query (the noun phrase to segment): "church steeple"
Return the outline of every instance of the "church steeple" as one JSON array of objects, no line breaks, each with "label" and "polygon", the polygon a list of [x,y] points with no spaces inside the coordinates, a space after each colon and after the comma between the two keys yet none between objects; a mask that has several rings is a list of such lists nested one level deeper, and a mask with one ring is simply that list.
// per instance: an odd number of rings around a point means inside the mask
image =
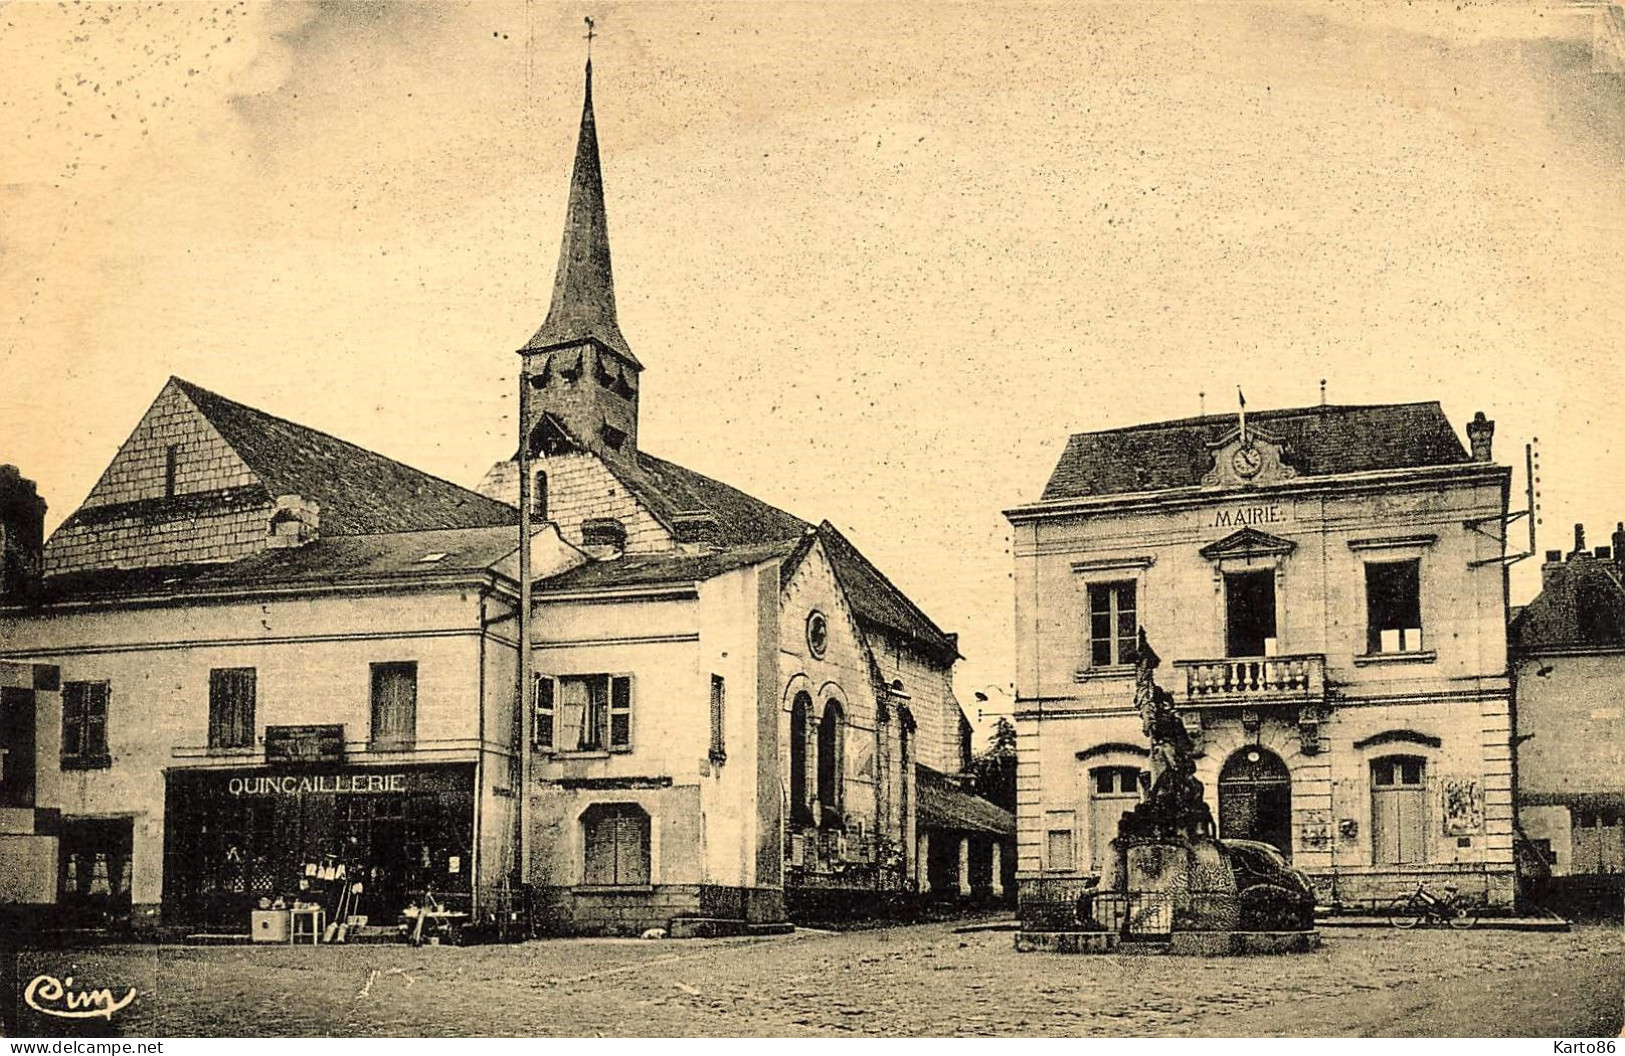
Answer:
[{"label": "church steeple", "polygon": [[521,351],[538,351],[585,341],[599,342],[636,367],[637,363],[617,322],[604,196],[592,98],[592,63],[587,59],[584,102],[563,235],[549,312],[544,323]]},{"label": "church steeple", "polygon": [[589,53],[582,117],[551,304],[545,321],[521,352],[525,387],[525,432],[532,456],[564,446],[588,449],[607,458],[636,459],[640,363],[633,355],[617,323],[602,180],[592,97],[592,67]]}]

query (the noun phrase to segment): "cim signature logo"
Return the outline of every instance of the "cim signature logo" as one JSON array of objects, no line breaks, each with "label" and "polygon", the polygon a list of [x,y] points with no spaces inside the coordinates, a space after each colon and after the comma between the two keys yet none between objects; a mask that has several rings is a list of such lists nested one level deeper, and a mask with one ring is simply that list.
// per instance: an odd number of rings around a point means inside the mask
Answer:
[{"label": "cim signature logo", "polygon": [[61,1018],[76,1019],[103,1017],[110,1022],[114,1013],[126,1007],[136,998],[137,990],[132,986],[123,997],[115,1000],[109,988],[86,990],[75,989],[72,975],[63,980],[50,975],[40,975],[32,979],[24,990],[23,999],[27,1006],[44,1015]]}]

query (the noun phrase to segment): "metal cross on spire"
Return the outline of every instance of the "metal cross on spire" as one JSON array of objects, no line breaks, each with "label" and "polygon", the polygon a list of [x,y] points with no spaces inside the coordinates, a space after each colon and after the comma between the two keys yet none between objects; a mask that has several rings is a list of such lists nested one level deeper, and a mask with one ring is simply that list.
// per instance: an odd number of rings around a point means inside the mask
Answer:
[{"label": "metal cross on spire", "polygon": [[594,20],[590,15],[583,18],[588,30],[585,35],[587,43],[588,58],[590,62],[591,55],[592,42],[596,35],[594,28],[595,24]]}]

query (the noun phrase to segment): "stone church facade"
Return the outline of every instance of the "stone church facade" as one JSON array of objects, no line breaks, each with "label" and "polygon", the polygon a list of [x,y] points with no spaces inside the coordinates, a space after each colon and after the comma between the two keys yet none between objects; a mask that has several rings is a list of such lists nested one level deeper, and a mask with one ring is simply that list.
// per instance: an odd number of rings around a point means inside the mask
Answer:
[{"label": "stone church facade", "polygon": [[1513,898],[1513,809],[1505,534],[1510,470],[1491,461],[1492,422],[1473,420],[1466,449],[1436,403],[1362,407],[1325,406],[1160,423],[1072,436],[1040,500],[1006,511],[1015,531],[1019,784],[1018,884],[1024,899],[1053,901],[1097,875],[1120,815],[1140,799],[1147,764],[1144,735],[1132,706],[1133,655],[1141,628],[1163,661],[1158,673],[1199,750],[1198,773],[1222,837],[1270,843],[1316,881],[1322,901],[1356,906],[1451,882],[1498,905]]}]

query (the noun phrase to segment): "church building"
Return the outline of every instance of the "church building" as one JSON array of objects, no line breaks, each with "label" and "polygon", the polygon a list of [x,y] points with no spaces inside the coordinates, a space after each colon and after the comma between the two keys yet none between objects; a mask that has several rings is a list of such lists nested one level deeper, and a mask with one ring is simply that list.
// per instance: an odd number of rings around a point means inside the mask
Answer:
[{"label": "church building", "polygon": [[[251,909],[277,900],[331,902],[335,879],[362,885],[360,914],[382,923],[430,897],[476,922],[528,895],[539,932],[716,934],[781,923],[791,914],[866,913],[888,899],[998,897],[1015,819],[961,789],[963,716],[951,684],[959,646],[829,521],[810,522],[642,450],[637,423],[644,368],[617,324],[590,66],[552,303],[541,327],[519,350],[523,442],[472,491],[179,379],[170,379],[81,506],[44,540],[44,504],[17,472],[0,478],[0,657],[54,672],[30,719],[0,723],[14,757],[30,760],[30,793],[58,845],[59,913],[208,930],[247,930]],[[521,622],[520,559],[530,563],[532,610]],[[521,704],[522,650],[534,674]]]},{"label": "church building", "polygon": [[1198,772],[1221,837],[1268,843],[1312,878],[1324,903],[1363,907],[1410,892],[1420,880],[1504,904],[1513,898],[1512,732],[1506,638],[1506,526],[1510,470],[1491,461],[1493,424],[1480,415],[1467,425],[1468,450],[1436,402],[1377,406],[1326,406],[1184,419],[1072,436],[1039,500],[1006,511],[1014,530],[1018,741],[1018,885],[1022,901],[1071,900],[1101,868],[1121,815],[1141,799],[1147,783],[1147,742],[1132,700],[1137,635],[1143,630],[1163,663],[1156,673],[1199,751]]}]

